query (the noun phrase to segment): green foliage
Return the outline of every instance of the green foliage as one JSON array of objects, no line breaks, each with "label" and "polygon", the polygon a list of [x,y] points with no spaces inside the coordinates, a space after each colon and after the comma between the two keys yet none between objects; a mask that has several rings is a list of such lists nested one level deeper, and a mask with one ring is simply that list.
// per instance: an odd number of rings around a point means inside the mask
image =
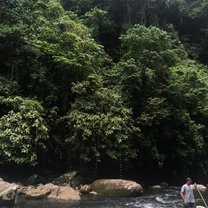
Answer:
[{"label": "green foliage", "polygon": [[[69,100],[71,99],[70,83],[85,79],[88,73],[99,70],[105,61],[105,55],[102,46],[95,43],[90,34],[88,29],[79,21],[73,13],[64,11],[59,1],[40,1],[31,2],[25,1],[22,2],[16,1],[5,3],[5,11],[9,12],[1,15],[6,18],[1,20],[0,39],[0,52],[2,55],[0,59],[2,66],[4,75],[13,80],[18,81],[19,85],[23,88],[25,94],[39,97],[41,99],[45,99],[50,100],[48,104],[59,105],[65,109]],[[13,15],[13,13],[18,16],[14,16],[16,21],[9,20],[8,14]],[[16,10],[19,11],[25,10],[25,12],[20,12],[17,14]],[[63,102],[57,104],[58,99]],[[57,76],[61,80],[56,80]],[[54,95],[55,93],[61,96]],[[53,100],[51,101],[52,96]]]},{"label": "green foliage", "polygon": [[169,12],[168,18],[172,19],[172,23],[175,27],[178,32],[179,32],[181,39],[185,45],[187,49],[189,54],[192,58],[200,60],[203,63],[207,64],[208,62],[206,54],[207,54],[207,39],[206,35],[207,25],[206,23],[208,19],[207,10],[208,12],[208,2],[205,0],[178,0],[176,1],[170,0],[167,12]]},{"label": "green foliage", "polygon": [[131,118],[131,111],[123,105],[121,97],[113,91],[106,88],[103,85],[101,77],[94,75],[90,75],[87,80],[74,86],[73,90],[77,95],[77,97],[72,105],[72,109],[67,116],[68,124],[70,130],[70,134],[67,140],[70,148],[73,152],[80,155],[80,159],[86,161],[100,161],[107,157],[118,160],[122,155],[127,161],[127,159],[135,156],[135,151],[130,142],[131,137],[139,130],[133,127],[133,122]]},{"label": "green foliage", "polygon": [[[18,1],[14,0],[3,2],[3,9],[0,13],[1,18],[0,23],[0,51],[1,77],[0,82],[1,94],[6,99],[16,94],[31,97],[36,97],[46,108],[37,110],[37,119],[39,116],[42,123],[42,114],[47,114],[46,119],[50,125],[49,130],[45,131],[41,127],[37,127],[45,139],[49,134],[53,141],[46,141],[47,149],[54,148],[54,154],[62,155],[61,149],[56,149],[63,147],[65,143],[62,138],[66,132],[62,130],[63,123],[61,119],[69,109],[73,99],[71,91],[72,82],[82,81],[86,78],[88,74],[96,71],[100,71],[107,59],[101,46],[94,41],[87,27],[77,20],[76,15],[71,12],[65,12],[59,1],[42,0],[36,1]],[[14,157],[11,157],[11,161],[18,163],[29,163],[30,160],[34,164],[38,162],[36,152],[36,146],[33,145],[32,140],[34,140],[33,130],[26,133],[24,129],[20,133],[19,126],[15,123],[12,130],[19,132],[20,139],[13,145]],[[6,128],[3,124],[9,119],[11,120],[16,116],[25,127],[33,129],[32,125],[32,121],[28,122],[21,109],[17,108],[13,111],[8,105],[3,105],[1,111],[2,121],[2,127],[6,132]],[[21,155],[21,145],[26,145],[28,141],[31,145],[25,155]],[[37,146],[41,150],[42,143],[42,139],[37,140]],[[18,105],[26,105],[22,100]],[[4,143],[9,146],[10,142],[6,143],[6,138]],[[30,150],[31,158],[27,155]],[[4,161],[9,161],[8,156]],[[9,133],[6,137],[10,138]],[[8,127],[12,128],[12,124]]]},{"label": "green foliage", "polygon": [[[106,58],[102,46],[96,44],[90,34],[88,29],[79,21],[75,17],[72,13],[66,12],[62,9],[59,1],[55,2],[47,1],[44,5],[38,3],[34,5],[37,13],[41,11],[42,16],[35,21],[34,27],[38,29],[36,32],[36,38],[31,39],[30,41],[36,52],[37,60],[42,60],[41,63],[44,74],[42,79],[48,82],[48,90],[43,95],[48,92],[47,99],[50,103],[52,98],[52,104],[58,105],[65,114],[69,108],[69,103],[73,98],[71,90],[72,82],[82,81],[90,73],[101,70]],[[51,8],[60,12],[53,16],[50,15]],[[38,77],[39,75],[38,70],[34,72],[33,76]],[[31,91],[37,86],[33,85]]]},{"label": "green foliage", "polygon": [[[200,158],[207,157],[205,151],[207,142],[206,139],[207,132],[206,124],[208,116],[207,106],[208,102],[207,97],[208,82],[207,77],[207,69],[203,66],[191,61],[186,62],[172,68],[172,73],[170,79],[170,84],[167,89],[167,98],[169,102],[172,109],[172,113],[171,120],[176,129],[175,132],[172,131],[177,143],[177,152],[174,154],[183,161],[187,162],[190,169],[194,166],[194,167],[198,167],[205,162],[199,162]],[[187,161],[187,157],[192,159],[191,161]],[[169,128],[169,137],[171,132]]]},{"label": "green foliage", "polygon": [[180,60],[186,58],[186,53],[184,48],[177,47],[182,44],[178,41],[176,45],[174,40],[166,33],[168,32],[163,31],[158,28],[154,27],[150,27],[148,28],[141,25],[137,25],[127,31],[127,34],[121,36],[122,45],[124,49],[124,59],[133,58],[139,63],[146,68],[147,67],[153,69],[160,69],[166,67],[172,66]]},{"label": "green foliage", "polygon": [[101,43],[103,42],[102,39],[105,35],[107,33],[113,33],[114,28],[115,26],[113,22],[109,19],[108,12],[100,9],[96,7],[92,10],[90,11],[85,14],[83,18],[84,23],[91,29],[91,33],[95,39],[101,42]]},{"label": "green foliage", "polygon": [[200,172],[206,174],[208,165],[207,157],[208,119],[207,97],[208,93],[207,67],[189,59],[189,56],[207,65],[208,27],[208,4],[207,0],[96,0],[0,0],[0,143],[0,156],[2,163],[38,165],[42,157],[46,157],[46,162],[63,161],[64,168],[69,161],[73,166],[82,165],[86,166],[100,162],[136,158],[136,160],[129,160],[130,166],[141,166],[146,173],[155,168],[171,173],[176,173],[189,171],[193,168],[200,168]]},{"label": "green foliage", "polygon": [[193,17],[191,18],[198,16],[198,15],[202,15],[206,10],[208,5],[208,2],[205,0],[191,0],[193,1],[185,0],[170,0],[168,3],[170,7],[174,5],[178,7],[178,8],[181,13],[181,15],[186,16]]},{"label": "green foliage", "polygon": [[6,98],[1,96],[0,100],[1,108],[7,109],[7,112],[4,112],[0,119],[0,151],[1,163],[13,163],[21,165],[24,164],[34,165],[37,164],[39,158],[38,157],[41,151],[45,149],[44,141],[48,138],[48,128],[44,119],[44,110],[38,101],[33,100],[29,99],[24,99],[21,97],[10,97]]},{"label": "green foliage", "polygon": [[[43,7],[41,14],[43,15],[41,19],[37,19],[35,25],[38,29],[37,38],[33,42],[34,46],[43,53],[40,55],[50,56],[52,57],[52,61],[56,64],[56,68],[66,69],[76,74],[92,71],[94,71],[91,66],[95,66],[99,67],[100,61],[98,61],[100,56],[102,52],[101,46],[97,45],[91,37],[89,33],[87,28],[81,23],[74,19],[70,13],[65,12],[58,1],[56,2],[48,1],[44,6],[41,4],[35,4],[36,12],[40,12]],[[54,14],[54,13],[53,10],[57,11],[61,11],[55,14]],[[50,12],[55,15],[52,16],[51,17]],[[45,7],[47,8],[45,11]]]},{"label": "green foliage", "polygon": [[81,14],[85,13],[85,12],[90,10],[92,7],[92,0],[66,0],[68,1],[63,0],[61,1],[65,9],[66,8],[67,10],[71,10],[73,11],[80,15]]},{"label": "green foliage", "polygon": [[154,27],[149,27],[149,28],[139,25],[135,25],[134,27],[128,30],[126,34],[121,36],[122,43],[123,49],[123,60],[116,66],[115,71],[120,71],[121,88],[124,94],[129,96],[125,96],[127,101],[133,109],[134,115],[137,116],[141,113],[147,102],[152,104],[152,100],[161,104],[164,100],[159,101],[160,97],[163,96],[165,89],[169,82],[169,77],[171,73],[170,67],[175,65],[180,62],[181,59],[187,59],[185,49],[181,45],[180,41],[171,37],[167,32],[163,31],[158,28]]},{"label": "green foliage", "polygon": [[12,81],[11,81],[5,78],[0,76],[0,96],[4,96],[13,95],[16,93],[18,93],[18,89],[19,87],[17,83],[18,82]]},{"label": "green foliage", "polygon": [[[134,137],[137,141],[137,147],[140,151],[138,158],[138,162],[143,167],[150,168],[157,167],[174,171],[178,171],[187,163],[186,167],[189,171],[193,166],[198,166],[196,157],[201,158],[205,155],[206,140],[202,132],[206,132],[207,112],[207,102],[208,88],[206,67],[205,67],[187,59],[186,53],[177,37],[172,38],[169,34],[154,27],[147,28],[143,26],[137,25],[121,37],[123,48],[123,59],[110,72],[110,79],[108,79],[111,84],[116,84],[120,89],[127,104],[133,111],[133,117],[135,120],[135,125],[141,129],[142,137]],[[175,161],[181,160],[176,165],[180,168],[175,168]],[[143,164],[141,160],[148,161],[148,164]],[[186,160],[191,157],[191,161]]]},{"label": "green foliage", "polygon": [[[141,24],[145,26],[155,26],[166,29],[168,24],[173,24],[179,34],[181,39],[185,45],[188,50],[190,56],[197,59],[204,63],[208,64],[207,55],[207,39],[204,35],[204,32],[207,28],[208,8],[208,4],[206,0],[136,0],[101,0],[82,0],[78,1],[70,0],[62,0],[64,5],[66,9],[75,11],[79,16],[89,12],[92,8],[97,7],[103,10],[108,12],[111,21],[116,23],[116,26],[113,26],[114,34],[115,39],[109,33],[107,37],[114,41],[114,47],[104,44],[107,48],[112,50],[119,47],[119,42],[115,40],[117,39],[122,32],[127,30],[135,24]],[[104,43],[106,36],[100,37],[99,42]],[[102,30],[109,30],[108,26]]]},{"label": "green foliage", "polygon": [[188,61],[184,63],[183,63],[172,68],[171,71],[172,71],[170,79],[171,79],[171,83],[169,87],[168,88],[169,92],[172,92],[171,95],[172,98],[177,98],[177,102],[174,104],[179,106],[177,107],[188,109],[194,117],[194,113],[198,113],[203,109],[204,111],[207,107],[207,95],[208,91],[207,87],[208,83],[207,74],[207,68],[194,62],[195,61]]}]

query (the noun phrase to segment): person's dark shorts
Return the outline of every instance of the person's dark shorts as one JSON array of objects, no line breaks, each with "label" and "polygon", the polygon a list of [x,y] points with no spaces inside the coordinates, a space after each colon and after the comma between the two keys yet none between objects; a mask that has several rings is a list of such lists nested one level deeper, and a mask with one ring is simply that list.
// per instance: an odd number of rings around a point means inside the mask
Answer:
[{"label": "person's dark shorts", "polygon": [[188,203],[183,205],[185,206],[182,208],[196,208],[196,204],[194,203]]}]

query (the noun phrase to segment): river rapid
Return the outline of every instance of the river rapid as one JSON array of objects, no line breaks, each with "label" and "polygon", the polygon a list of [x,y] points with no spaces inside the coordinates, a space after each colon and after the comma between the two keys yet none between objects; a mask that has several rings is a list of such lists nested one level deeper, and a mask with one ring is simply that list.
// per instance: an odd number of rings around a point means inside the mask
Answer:
[{"label": "river rapid", "polygon": [[[131,208],[181,208],[183,207],[179,192],[180,192],[180,188],[176,187],[172,187],[162,192],[149,192],[139,197],[131,198],[109,198],[97,197],[83,198],[82,201],[78,202],[61,202],[44,200],[40,201],[22,200],[19,201],[16,206],[12,208],[124,208],[122,207]],[[198,196],[196,196],[197,205],[203,205],[202,201],[200,200]],[[12,207],[10,207],[5,206],[1,208],[10,208]]]}]

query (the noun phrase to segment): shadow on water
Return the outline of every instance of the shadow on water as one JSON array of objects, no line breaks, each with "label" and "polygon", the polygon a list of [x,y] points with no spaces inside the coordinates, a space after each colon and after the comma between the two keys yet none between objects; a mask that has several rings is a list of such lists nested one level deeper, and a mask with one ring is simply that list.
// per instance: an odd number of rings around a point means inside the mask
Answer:
[{"label": "shadow on water", "polygon": [[[23,200],[19,201],[17,205],[11,208],[70,208],[124,208],[122,207],[137,208],[178,208],[183,207],[182,202],[182,201],[179,194],[180,190],[181,189],[177,187],[173,187],[169,189],[162,192],[148,192],[147,190],[143,196],[132,198],[115,198],[93,197],[85,197],[79,202],[63,202],[40,200],[42,201]],[[197,205],[203,205],[203,204],[197,196]],[[5,206],[3,207],[0,208],[10,208],[12,207]]]}]

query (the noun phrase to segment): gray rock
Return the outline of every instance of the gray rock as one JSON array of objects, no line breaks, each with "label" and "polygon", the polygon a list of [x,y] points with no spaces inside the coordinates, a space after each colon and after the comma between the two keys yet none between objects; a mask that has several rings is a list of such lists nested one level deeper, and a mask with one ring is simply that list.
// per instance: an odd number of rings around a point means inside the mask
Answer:
[{"label": "gray rock", "polygon": [[168,188],[169,187],[168,183],[164,182],[161,182],[159,185],[163,188]]},{"label": "gray rock", "polygon": [[44,181],[46,180],[42,177],[36,174],[34,174],[30,176],[27,180],[27,184],[30,185],[36,185],[42,183],[46,182]]},{"label": "gray rock", "polygon": [[71,181],[77,176],[77,172],[75,171],[66,173],[63,175],[53,180],[52,182],[54,185],[65,186],[71,186]]},{"label": "gray rock", "polygon": [[79,176],[74,177],[71,181],[71,186],[74,188],[78,186],[79,186],[84,183],[84,178],[83,177],[79,175]]},{"label": "gray rock", "polygon": [[80,186],[82,184],[84,184],[85,180],[81,175],[78,175],[77,171],[73,171],[71,172],[65,173],[65,174],[60,176],[52,181],[52,182],[54,185],[65,186],[70,186],[74,188]]},{"label": "gray rock", "polygon": [[15,201],[17,190],[19,187],[20,186],[14,183],[9,183],[5,181],[1,180],[0,181],[0,204],[2,204],[6,203],[6,204],[10,203],[14,203]]},{"label": "gray rock", "polygon": [[136,196],[142,193],[143,193],[143,189],[141,185],[133,181],[117,179],[100,179],[102,180],[97,180],[91,184],[91,189],[99,194],[99,195],[110,196],[126,197],[131,196]]}]

